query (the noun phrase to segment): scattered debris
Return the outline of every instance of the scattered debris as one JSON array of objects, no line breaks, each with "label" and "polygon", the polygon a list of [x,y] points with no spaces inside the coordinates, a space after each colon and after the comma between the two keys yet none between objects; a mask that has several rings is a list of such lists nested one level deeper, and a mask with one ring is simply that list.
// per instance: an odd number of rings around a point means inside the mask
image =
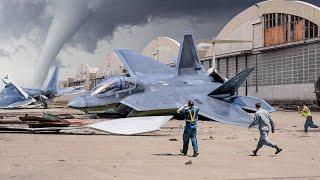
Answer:
[{"label": "scattered debris", "polygon": [[84,114],[86,115],[82,115],[78,118],[81,119],[98,119],[98,118],[97,114]]},{"label": "scattered debris", "polygon": [[39,128],[56,127],[66,127],[70,126],[70,123],[68,121],[61,119],[60,119],[56,116],[44,113],[42,117],[34,116],[28,116],[27,114],[23,117],[19,117],[20,120],[27,124],[28,124],[29,128]]},{"label": "scattered debris", "polygon": [[10,127],[0,126],[0,131],[5,132],[30,132],[34,133],[49,132],[58,132],[62,130],[72,130],[81,128],[83,127],[54,127],[38,128],[31,128],[15,127]]},{"label": "scattered debris", "polygon": [[75,117],[73,115],[69,114],[61,114],[57,115],[54,115],[60,119],[75,119]]},{"label": "scattered debris", "polygon": [[205,138],[201,140],[214,140],[212,136],[208,137],[210,138]]},{"label": "scattered debris", "polygon": [[186,162],[185,161],[185,165],[191,165],[192,163],[192,161],[190,160]]},{"label": "scattered debris", "polygon": [[90,124],[90,122],[84,120],[78,119],[71,119],[67,121],[71,124],[69,125],[76,126],[84,126]]},{"label": "scattered debris", "polygon": [[236,136],[232,136],[234,137],[227,137],[224,139],[238,139],[238,137]]},{"label": "scattered debris", "polygon": [[6,119],[2,119],[0,120],[0,124],[21,124],[21,121],[15,118],[4,118]]},{"label": "scattered debris", "polygon": [[175,138],[171,138],[171,139],[168,140],[170,141],[177,141],[179,140]]}]

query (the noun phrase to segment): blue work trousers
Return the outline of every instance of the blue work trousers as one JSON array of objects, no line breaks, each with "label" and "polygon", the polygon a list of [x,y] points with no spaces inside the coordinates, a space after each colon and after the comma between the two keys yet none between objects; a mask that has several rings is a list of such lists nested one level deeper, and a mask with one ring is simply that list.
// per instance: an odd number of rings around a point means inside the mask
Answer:
[{"label": "blue work trousers", "polygon": [[197,132],[196,128],[186,127],[185,127],[183,135],[183,153],[186,154],[187,154],[189,143],[189,139],[191,139],[194,152],[198,152],[198,147],[197,138],[196,136]]},{"label": "blue work trousers", "polygon": [[314,124],[313,119],[312,121],[312,116],[308,116],[306,119],[304,126],[304,132],[307,133],[308,132],[308,128],[318,128],[318,126]]}]

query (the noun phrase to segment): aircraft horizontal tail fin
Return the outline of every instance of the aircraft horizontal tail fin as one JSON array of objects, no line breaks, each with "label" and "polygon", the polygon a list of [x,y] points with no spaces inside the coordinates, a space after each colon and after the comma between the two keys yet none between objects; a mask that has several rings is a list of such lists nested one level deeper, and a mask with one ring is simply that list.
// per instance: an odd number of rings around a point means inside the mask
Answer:
[{"label": "aircraft horizontal tail fin", "polygon": [[178,58],[176,70],[178,75],[182,75],[197,74],[200,70],[202,73],[202,67],[200,61],[199,61],[195,45],[191,34],[185,34],[184,37],[182,44],[180,46],[179,56]]},{"label": "aircraft horizontal tail fin", "polygon": [[209,92],[208,96],[213,97],[218,97],[221,95],[234,95],[238,89],[244,82],[254,69],[255,68],[248,68],[242,71],[234,77],[226,82],[210,93]]},{"label": "aircraft horizontal tail fin", "polygon": [[28,93],[26,93],[24,89],[19,86],[12,80],[7,76],[2,79],[3,81],[6,85],[10,84],[13,85],[13,86],[17,91],[20,95],[24,97],[24,99],[30,99],[30,97]]},{"label": "aircraft horizontal tail fin", "polygon": [[239,106],[243,109],[248,112],[256,112],[256,108],[255,105],[256,103],[260,103],[262,108],[267,111],[270,112],[274,112],[277,110],[272,107],[272,106],[262,99],[256,97],[248,96],[238,96],[240,97],[236,97],[233,101],[233,104],[235,104]]}]

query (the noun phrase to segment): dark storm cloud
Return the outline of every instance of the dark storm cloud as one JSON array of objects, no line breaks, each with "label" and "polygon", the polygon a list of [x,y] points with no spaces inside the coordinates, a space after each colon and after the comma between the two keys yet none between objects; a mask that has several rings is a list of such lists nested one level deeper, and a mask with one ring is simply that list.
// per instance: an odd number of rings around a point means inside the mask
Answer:
[{"label": "dark storm cloud", "polygon": [[[218,22],[219,26],[214,30],[207,30],[214,32],[222,28],[221,26],[237,14],[246,8],[256,3],[260,2],[260,0],[173,0],[94,0],[100,3],[98,7],[94,8],[84,24],[74,38],[70,42],[71,45],[78,45],[88,51],[92,51],[96,49],[97,41],[106,38],[111,38],[116,27],[124,25],[134,26],[140,26],[146,24],[150,19],[165,18],[182,18],[191,19],[195,24],[212,20],[217,18],[222,22]],[[30,32],[33,28],[37,27],[41,29],[40,36],[45,36],[49,25],[52,16],[48,15],[50,0],[0,0],[0,39],[15,37],[19,37]],[[319,6],[320,0],[307,0],[309,2]]]},{"label": "dark storm cloud", "polygon": [[97,40],[107,37],[111,37],[116,27],[124,25],[135,25],[137,26],[146,24],[150,19],[161,18],[183,18],[190,19],[195,23],[200,23],[206,21],[210,21],[214,16],[218,16],[222,21],[226,21],[247,7],[259,1],[227,0],[229,1],[221,0],[200,0],[196,1],[192,0],[188,0],[184,1],[180,0],[135,0],[137,1],[129,0],[111,0],[109,1],[103,1],[101,6],[92,13],[85,24],[81,27],[80,31],[76,36],[77,38],[72,41],[77,43],[86,42],[83,46],[87,50],[91,51],[95,49]]},{"label": "dark storm cloud", "polygon": [[34,27],[38,26],[42,28],[47,26],[51,22],[47,22],[43,17],[45,13],[47,2],[44,0],[0,0],[0,33],[1,31],[0,38],[9,38],[10,35],[16,37],[18,37],[26,33],[29,33]]}]

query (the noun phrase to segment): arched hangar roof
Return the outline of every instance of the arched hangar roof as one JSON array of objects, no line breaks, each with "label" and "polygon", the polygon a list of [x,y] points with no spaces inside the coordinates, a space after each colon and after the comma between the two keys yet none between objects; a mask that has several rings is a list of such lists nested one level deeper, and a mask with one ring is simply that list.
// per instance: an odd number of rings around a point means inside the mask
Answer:
[{"label": "arched hangar roof", "polygon": [[148,56],[155,59],[160,61],[166,64],[170,64],[175,63],[175,61],[178,56],[180,45],[177,41],[171,38],[167,37],[156,37],[148,43],[145,47],[142,52],[143,55]]},{"label": "arched hangar roof", "polygon": [[[320,8],[312,4],[300,1],[284,0],[268,0],[256,4],[248,8],[240,13],[227,23],[217,36],[216,39],[222,39],[239,40],[252,41],[252,42],[241,43],[231,44],[216,44],[215,49],[216,55],[230,53],[245,50],[250,50],[253,48],[253,25],[261,22],[261,17],[265,14],[279,13],[293,15],[306,19],[320,26]],[[212,47],[206,52],[206,57],[212,56]]]},{"label": "arched hangar roof", "polygon": [[256,17],[260,17],[264,14],[277,13],[281,13],[294,15],[299,16],[312,22],[320,26],[320,8],[312,4],[300,1],[280,0],[267,0],[269,1],[264,1],[256,4],[248,8],[240,13],[236,16],[230,21],[228,23],[217,36],[217,39],[222,38],[228,37],[229,34],[236,28],[242,24]]}]

